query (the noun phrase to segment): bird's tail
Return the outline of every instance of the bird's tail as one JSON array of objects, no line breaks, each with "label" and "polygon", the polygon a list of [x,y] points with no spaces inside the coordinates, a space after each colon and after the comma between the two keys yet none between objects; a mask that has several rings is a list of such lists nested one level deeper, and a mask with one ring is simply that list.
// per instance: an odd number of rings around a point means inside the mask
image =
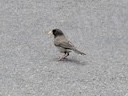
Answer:
[{"label": "bird's tail", "polygon": [[78,54],[85,55],[86,55],[86,54],[80,51],[73,47],[73,49],[72,50]]}]

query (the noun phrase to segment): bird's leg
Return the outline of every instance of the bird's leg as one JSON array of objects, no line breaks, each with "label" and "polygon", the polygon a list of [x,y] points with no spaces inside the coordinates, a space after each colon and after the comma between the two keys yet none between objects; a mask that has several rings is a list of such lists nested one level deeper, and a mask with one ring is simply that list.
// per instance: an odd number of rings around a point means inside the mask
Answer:
[{"label": "bird's leg", "polygon": [[69,54],[70,53],[65,52],[65,54],[59,59],[60,61],[66,58]]},{"label": "bird's leg", "polygon": [[[59,57],[59,61],[63,60],[65,56],[65,54],[63,54],[64,55]],[[61,53],[62,54],[62,53]]]},{"label": "bird's leg", "polygon": [[62,56],[66,55],[63,53],[61,53],[59,57],[59,59],[63,57]]},{"label": "bird's leg", "polygon": [[65,55],[64,59],[65,58],[70,55],[69,54],[69,53],[66,52]]}]

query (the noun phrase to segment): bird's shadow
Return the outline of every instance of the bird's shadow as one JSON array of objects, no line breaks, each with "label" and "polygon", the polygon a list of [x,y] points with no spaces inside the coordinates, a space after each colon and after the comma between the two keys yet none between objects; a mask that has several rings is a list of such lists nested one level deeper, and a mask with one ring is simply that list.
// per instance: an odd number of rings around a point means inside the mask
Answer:
[{"label": "bird's shadow", "polygon": [[61,63],[67,63],[65,62],[69,63],[81,65],[87,65],[88,62],[78,60],[75,58],[65,58],[64,60],[60,60],[57,58],[55,58],[53,59]]}]

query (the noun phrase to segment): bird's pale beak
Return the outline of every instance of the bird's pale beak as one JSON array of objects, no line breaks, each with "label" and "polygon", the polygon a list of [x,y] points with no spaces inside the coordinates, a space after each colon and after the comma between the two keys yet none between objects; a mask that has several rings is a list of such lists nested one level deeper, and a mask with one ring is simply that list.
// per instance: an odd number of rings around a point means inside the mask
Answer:
[{"label": "bird's pale beak", "polygon": [[48,34],[51,35],[52,35],[52,31],[49,31]]}]

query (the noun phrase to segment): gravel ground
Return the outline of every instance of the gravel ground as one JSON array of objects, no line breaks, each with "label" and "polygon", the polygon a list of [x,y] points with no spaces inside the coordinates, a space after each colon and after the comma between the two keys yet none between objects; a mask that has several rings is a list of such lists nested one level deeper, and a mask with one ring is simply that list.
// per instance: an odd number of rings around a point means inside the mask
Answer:
[{"label": "gravel ground", "polygon": [[[128,96],[128,0],[0,0],[0,96]],[[62,30],[66,35],[80,50],[84,51],[88,55],[84,56],[78,55],[72,52],[66,61],[58,61],[59,52],[56,49],[53,44],[53,39],[47,35],[47,32],[54,28],[58,28]]]}]

